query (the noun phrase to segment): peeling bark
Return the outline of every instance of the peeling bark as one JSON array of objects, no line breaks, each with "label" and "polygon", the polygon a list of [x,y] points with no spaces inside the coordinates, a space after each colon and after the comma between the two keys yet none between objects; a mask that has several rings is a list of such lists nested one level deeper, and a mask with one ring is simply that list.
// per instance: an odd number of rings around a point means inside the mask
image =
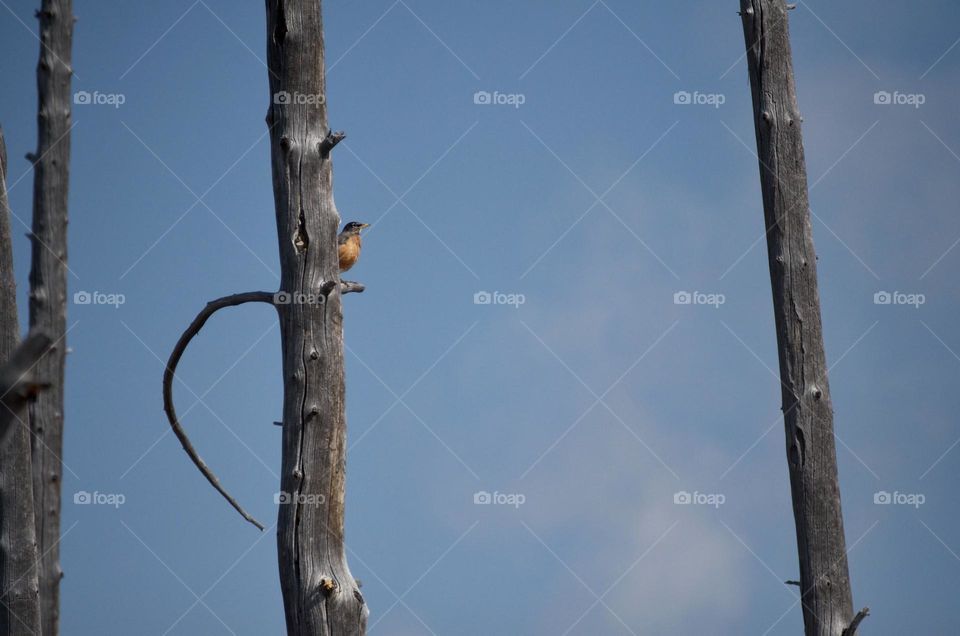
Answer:
[{"label": "peeling bark", "polygon": [[[321,302],[278,305],[283,355],[284,391],[281,490],[287,501],[279,506],[278,541],[280,575],[288,634],[297,636],[365,634],[368,609],[346,562],[344,543],[344,503],[346,436],[341,290],[335,285],[320,296]],[[325,78],[321,4],[319,0],[266,0],[268,63],[271,95],[267,122],[270,128],[273,179],[281,268],[281,289],[295,294],[315,294],[331,281],[339,281],[337,246],[338,215],[333,199],[327,116],[325,101]],[[280,94],[293,95],[293,99],[276,99]]]},{"label": "peeling bark", "polygon": [[43,636],[56,636],[59,631],[59,587],[62,576],[59,555],[61,500],[63,428],[63,395],[66,342],[67,207],[69,171],[71,115],[71,54],[74,19],[71,0],[43,0],[38,14],[40,29],[40,54],[37,68],[38,102],[38,147],[33,157],[35,170],[30,283],[29,321],[31,329],[41,329],[51,335],[55,344],[39,362],[38,374],[52,382],[51,388],[40,395],[30,410],[34,506],[40,563],[39,574]]},{"label": "peeling bark", "polygon": [[800,588],[806,636],[841,636],[854,619],[851,586],[848,572],[833,426],[833,417],[823,340],[815,255],[809,209],[806,168],[788,32],[787,6],[783,0],[740,0],[752,94],[778,347],[787,453],[800,568]]}]

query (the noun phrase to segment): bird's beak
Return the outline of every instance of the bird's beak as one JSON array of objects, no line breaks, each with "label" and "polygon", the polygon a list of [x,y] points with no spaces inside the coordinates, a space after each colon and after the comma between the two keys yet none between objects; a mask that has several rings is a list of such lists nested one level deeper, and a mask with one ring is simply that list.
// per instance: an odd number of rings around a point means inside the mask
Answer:
[{"label": "bird's beak", "polygon": [[370,225],[370,224],[363,223],[362,225],[361,223],[361,229],[365,229],[371,226]]}]

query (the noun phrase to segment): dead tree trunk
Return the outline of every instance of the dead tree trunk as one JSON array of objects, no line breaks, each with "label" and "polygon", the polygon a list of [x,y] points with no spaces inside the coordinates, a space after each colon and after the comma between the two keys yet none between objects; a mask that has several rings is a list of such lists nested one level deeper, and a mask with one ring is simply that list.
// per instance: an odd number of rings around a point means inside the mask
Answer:
[{"label": "dead tree trunk", "polygon": [[340,280],[337,244],[338,214],[333,200],[330,152],[345,136],[328,130],[325,101],[324,52],[320,0],[266,0],[268,63],[271,95],[267,118],[271,139],[273,181],[281,267],[281,292],[246,292],[210,301],[181,336],[170,357],[163,379],[164,407],[170,424],[192,462],[221,495],[249,522],[263,529],[227,492],[191,444],[176,415],[172,393],[174,374],[183,352],[211,316],[220,309],[253,302],[271,304],[279,313],[284,381],[282,461],[277,534],[280,576],[289,636],[363,636],[369,611],[346,562],[344,539],[345,460],[346,448],[345,396],[341,298],[344,294],[365,291],[362,284]]},{"label": "dead tree trunk", "polygon": [[59,587],[62,576],[59,554],[62,466],[66,308],[67,213],[71,120],[71,54],[74,19],[71,0],[43,0],[39,13],[40,51],[37,69],[38,101],[38,144],[34,160],[34,190],[32,232],[32,264],[30,274],[29,322],[31,329],[42,329],[53,338],[54,345],[39,362],[38,374],[51,382],[51,388],[39,395],[30,412],[32,439],[31,447],[37,540],[40,558],[39,575],[43,636],[57,636],[59,629]]},{"label": "dead tree trunk", "polygon": [[0,634],[12,636],[35,636],[41,632],[40,603],[37,574],[37,547],[35,531],[33,491],[31,471],[29,414],[27,399],[21,399],[13,385],[29,367],[22,364],[11,364],[20,339],[16,299],[16,284],[14,276],[10,216],[6,190],[7,161],[5,144],[0,130],[0,360],[5,366],[5,371],[13,371],[12,377],[0,383],[4,395],[0,399],[0,532]]},{"label": "dead tree trunk", "polygon": [[855,618],[846,555],[833,427],[833,418],[822,333],[816,266],[808,199],[806,168],[789,39],[785,0],[740,0],[751,85],[779,357],[786,444],[799,557],[802,610],[806,636],[842,636]]},{"label": "dead tree trunk", "polygon": [[333,199],[330,148],[343,137],[328,133],[326,106],[324,48],[320,0],[267,0],[267,51],[271,95],[267,119],[271,137],[273,180],[281,266],[281,289],[307,301],[278,305],[281,330],[284,389],[281,490],[289,503],[280,506],[278,525],[279,563],[288,634],[299,636],[364,634],[368,610],[347,565],[344,545],[345,399],[341,293],[338,284],[327,294],[317,294],[330,281],[339,281],[337,242],[339,218]]}]

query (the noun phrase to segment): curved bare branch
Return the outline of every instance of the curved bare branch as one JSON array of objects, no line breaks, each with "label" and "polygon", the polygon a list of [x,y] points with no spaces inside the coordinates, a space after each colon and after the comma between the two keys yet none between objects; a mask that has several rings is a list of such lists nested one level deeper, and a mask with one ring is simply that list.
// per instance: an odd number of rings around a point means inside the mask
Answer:
[{"label": "curved bare branch", "polygon": [[208,302],[181,336],[171,354],[165,369],[163,380],[163,396],[164,410],[173,431],[181,443],[185,451],[195,465],[212,486],[226,499],[239,514],[262,531],[265,527],[242,508],[238,502],[224,489],[219,480],[199,455],[189,439],[177,417],[172,396],[172,385],[178,363],[190,342],[214,313],[220,309],[252,302],[261,302],[274,305],[275,293],[259,291],[231,295]]},{"label": "curved bare branch", "polygon": [[[199,332],[210,317],[218,310],[251,302],[260,302],[276,306],[278,293],[258,291],[230,295],[208,302],[181,336],[171,354],[165,369],[163,380],[163,396],[164,410],[173,431],[191,460],[209,482],[231,505],[246,520],[262,530],[264,526],[247,512],[240,505],[223,487],[216,476],[199,455],[184,430],[177,417],[172,394],[172,387],[177,365],[190,342]],[[359,283],[343,280],[340,284],[341,294],[364,292],[364,286]],[[327,295],[336,282],[330,280],[321,290]]]}]

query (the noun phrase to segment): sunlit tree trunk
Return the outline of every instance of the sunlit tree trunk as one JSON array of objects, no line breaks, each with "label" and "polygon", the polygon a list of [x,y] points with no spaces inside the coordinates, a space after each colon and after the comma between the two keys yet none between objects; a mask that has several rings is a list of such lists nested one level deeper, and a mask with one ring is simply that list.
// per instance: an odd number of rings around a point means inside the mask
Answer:
[{"label": "sunlit tree trunk", "polygon": [[806,169],[789,39],[786,3],[782,0],[740,0],[752,95],[778,347],[787,454],[799,557],[802,610],[806,636],[838,636],[855,631],[853,606],[846,554],[830,394],[823,340],[815,255],[808,198]]},{"label": "sunlit tree trunk", "polygon": [[[40,604],[37,574],[37,545],[35,531],[28,406],[26,400],[10,400],[10,382],[0,382],[4,395],[0,396],[0,636],[36,636],[41,633]],[[0,365],[9,362],[20,341],[11,237],[10,214],[6,189],[7,159],[3,134],[0,130]]]},{"label": "sunlit tree trunk", "polygon": [[51,387],[39,395],[29,411],[32,434],[31,448],[37,541],[40,558],[39,577],[43,636],[57,636],[59,629],[59,588],[62,575],[59,554],[64,410],[64,371],[66,348],[67,207],[69,174],[71,115],[71,54],[74,19],[71,0],[43,0],[38,14],[40,30],[40,51],[37,69],[38,98],[38,146],[33,158],[35,171],[32,236],[32,264],[30,274],[29,324],[31,329],[41,329],[52,337],[53,345],[38,363],[38,375],[50,381]]},{"label": "sunlit tree trunk", "polygon": [[280,505],[278,528],[279,563],[288,634],[298,636],[364,634],[368,609],[346,562],[344,542],[344,491],[346,436],[342,312],[337,247],[339,217],[334,204],[329,150],[340,138],[328,134],[322,21],[320,0],[266,0],[270,104],[267,118],[271,139],[273,179],[281,268],[281,289],[291,294],[292,302],[278,306],[281,330],[284,390],[281,490],[286,501]]}]

